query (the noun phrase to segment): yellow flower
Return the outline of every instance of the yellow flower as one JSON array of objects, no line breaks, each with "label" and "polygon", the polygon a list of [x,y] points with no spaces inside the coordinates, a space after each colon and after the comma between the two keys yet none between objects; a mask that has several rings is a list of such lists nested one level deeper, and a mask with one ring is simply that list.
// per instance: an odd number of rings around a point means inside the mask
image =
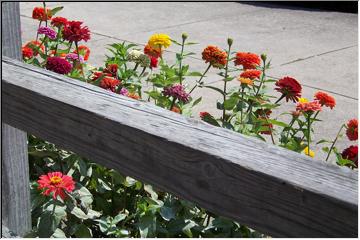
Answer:
[{"label": "yellow flower", "polygon": [[250,78],[245,78],[239,77],[238,79],[241,83],[242,84],[250,86],[254,85],[253,84],[253,80],[249,79]]},{"label": "yellow flower", "polygon": [[148,43],[151,47],[156,49],[163,48],[168,48],[171,44],[171,37],[166,34],[155,34],[151,36],[148,42]]},{"label": "yellow flower", "polygon": [[305,155],[309,156],[313,158],[315,155],[314,151],[310,150],[310,154],[309,152],[309,148],[307,147],[302,151],[306,154]]},{"label": "yellow flower", "polygon": [[308,99],[304,98],[299,98],[298,101],[300,103],[308,103],[309,102]]}]

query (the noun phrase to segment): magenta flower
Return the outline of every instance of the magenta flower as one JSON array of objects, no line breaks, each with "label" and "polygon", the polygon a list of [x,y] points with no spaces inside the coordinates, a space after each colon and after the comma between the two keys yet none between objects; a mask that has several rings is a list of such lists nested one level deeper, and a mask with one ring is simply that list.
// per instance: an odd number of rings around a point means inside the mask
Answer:
[{"label": "magenta flower", "polygon": [[71,63],[70,63],[64,59],[59,57],[48,57],[47,60],[46,65],[46,69],[61,74],[67,74],[71,71],[72,67]]},{"label": "magenta flower", "polygon": [[118,92],[122,95],[127,96],[129,92],[126,88],[122,87],[120,91]]},{"label": "magenta flower", "polygon": [[[67,54],[65,58],[70,61],[78,61],[78,54],[74,53],[70,53],[68,54]],[[84,58],[80,55],[80,63],[83,63],[84,62]]]},{"label": "magenta flower", "polygon": [[56,39],[57,34],[56,33],[54,30],[48,27],[41,27],[37,30],[38,34],[43,34],[47,36],[49,38],[53,40]]},{"label": "magenta flower", "polygon": [[174,98],[178,99],[178,100],[183,102],[186,103],[189,101],[189,94],[185,92],[184,87],[181,85],[177,84],[170,87],[165,87],[163,91],[163,94],[166,96],[171,96]]}]

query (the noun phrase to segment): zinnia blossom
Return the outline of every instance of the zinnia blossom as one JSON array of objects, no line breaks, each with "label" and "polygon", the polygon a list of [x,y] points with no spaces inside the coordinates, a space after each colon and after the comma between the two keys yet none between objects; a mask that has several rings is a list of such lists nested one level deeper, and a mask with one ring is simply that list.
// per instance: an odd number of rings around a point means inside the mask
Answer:
[{"label": "zinnia blossom", "polygon": [[260,63],[260,57],[256,54],[248,52],[237,52],[236,55],[234,63],[235,63],[235,66],[242,65],[243,67],[243,69],[255,69]]},{"label": "zinnia blossom", "polygon": [[259,70],[247,70],[243,72],[240,75],[240,77],[244,78],[255,79],[259,79],[261,75],[262,72]]},{"label": "zinnia blossom", "polygon": [[104,89],[114,92],[115,92],[117,87],[119,86],[121,82],[118,80],[114,78],[110,77],[105,77],[100,81],[100,85],[99,86]]},{"label": "zinnia blossom", "polygon": [[306,103],[310,101],[306,98],[298,98],[298,102],[301,103]]},{"label": "zinnia blossom", "polygon": [[326,93],[320,91],[316,93],[315,94],[314,96],[316,100],[318,100],[321,105],[324,106],[324,105],[331,108],[332,110],[335,106],[336,104],[335,98],[331,96]]},{"label": "zinnia blossom", "polygon": [[48,38],[53,40],[56,39],[57,34],[56,33],[54,30],[48,27],[39,27],[37,31],[39,35],[40,34],[43,34],[48,37]]},{"label": "zinnia blossom", "polygon": [[[260,134],[269,135],[271,135],[273,127],[273,124],[269,123],[264,123],[260,126],[265,127],[265,129],[269,129],[267,130],[263,130],[259,131]],[[258,118],[261,119],[266,120],[266,118],[260,117]]]},{"label": "zinnia blossom", "polygon": [[138,100],[140,99],[140,96],[138,94],[129,92],[127,95],[127,97],[129,97],[133,99]]},{"label": "zinnia blossom", "polygon": [[293,101],[293,102],[297,102],[299,97],[301,97],[301,94],[302,88],[298,81],[296,79],[289,77],[284,77],[276,82],[275,85],[278,87],[274,89],[281,93],[282,93],[282,97],[285,97],[287,102],[288,102],[289,99]]},{"label": "zinnia blossom", "polygon": [[155,58],[159,58],[162,54],[161,50],[156,48],[152,48],[148,43],[147,45],[145,45],[144,49],[144,53]]},{"label": "zinnia blossom", "polygon": [[305,155],[312,157],[313,159],[315,155],[315,152],[311,150],[310,151],[309,153],[309,148],[307,147],[302,151],[306,154]]},{"label": "zinnia blossom", "polygon": [[53,19],[52,17],[51,24],[52,25],[59,28],[67,24],[68,20],[66,18],[62,17],[54,17]]},{"label": "zinnia blossom", "polygon": [[59,196],[64,200],[66,197],[65,191],[70,193],[71,192],[75,189],[75,183],[72,178],[71,176],[65,175],[64,175],[60,172],[51,172],[45,175],[41,175],[38,181],[37,181],[39,185],[38,189],[40,190],[44,190],[45,191],[41,194],[48,196],[52,193],[53,193],[53,199],[56,199],[58,195]]},{"label": "zinnia blossom", "polygon": [[45,50],[44,44],[43,46],[41,43],[41,42],[33,40],[34,41],[31,41],[25,44],[24,47],[28,47],[32,49],[33,49],[34,53],[34,56],[37,56],[38,54],[38,50],[35,48],[38,47],[43,53]]},{"label": "zinnia blossom", "polygon": [[95,71],[97,72],[93,72],[92,81],[96,81],[100,79],[98,78],[106,77],[110,77],[113,75],[109,73],[99,72],[101,71]]},{"label": "zinnia blossom", "polygon": [[203,119],[208,116],[211,116],[210,113],[206,112],[200,112],[199,114],[201,119]]},{"label": "zinnia blossom", "polygon": [[238,79],[242,85],[247,86],[252,86],[254,82],[254,81],[249,78],[239,77]]},{"label": "zinnia blossom", "polygon": [[115,77],[117,74],[118,66],[119,65],[115,63],[113,64],[107,64],[106,68],[104,69],[104,73],[108,73]]},{"label": "zinnia blossom", "polygon": [[264,117],[269,118],[272,112],[272,110],[270,109],[258,109],[254,112],[255,116],[260,117]]},{"label": "zinnia blossom", "polygon": [[70,42],[79,42],[83,39],[86,43],[90,38],[90,32],[87,26],[81,27],[83,26],[81,26],[83,22],[79,21],[68,21],[68,22],[64,27],[62,33],[63,33],[63,37],[64,39],[69,41]]},{"label": "zinnia blossom", "polygon": [[153,48],[158,49],[165,48],[165,49],[169,47],[171,44],[171,37],[166,34],[162,34],[163,33],[159,34],[155,34],[151,36],[148,42],[148,45]]},{"label": "zinnia blossom", "polygon": [[156,68],[157,68],[158,64],[158,59],[156,57],[150,56],[150,67],[151,69]]},{"label": "zinnia blossom", "polygon": [[29,59],[33,57],[33,50],[31,48],[27,47],[22,47],[22,55],[24,59]]},{"label": "zinnia blossom", "polygon": [[122,87],[119,92],[120,95],[127,96],[129,93],[129,91],[124,87]]},{"label": "zinnia blossom", "polygon": [[[71,53],[67,54],[65,58],[68,60],[73,61],[79,61],[81,63],[85,62],[84,61],[83,57],[81,55],[77,56],[79,55],[75,53]],[[80,56],[80,61],[79,59]]]},{"label": "zinnia blossom", "polygon": [[189,101],[189,94],[185,92],[184,87],[181,85],[177,84],[169,87],[165,87],[163,91],[164,96],[171,96],[174,98],[178,99],[178,100],[183,102],[186,103]]},{"label": "zinnia blossom", "polygon": [[71,72],[72,66],[68,61],[60,57],[48,57],[47,60],[46,65],[46,69],[61,74],[67,74]]},{"label": "zinnia blossom", "polygon": [[[83,45],[80,45],[78,46],[79,54],[84,56],[84,60],[87,61],[89,58],[90,52],[91,52],[89,48],[87,46]],[[76,49],[72,52],[77,53]]]},{"label": "zinnia blossom", "polygon": [[296,110],[308,113],[316,112],[317,111],[321,111],[322,109],[320,103],[317,101],[313,101],[311,102],[306,102],[304,103],[298,102],[296,106]]},{"label": "zinnia blossom", "polygon": [[172,111],[176,113],[181,113],[181,112],[180,108],[179,108],[175,106],[173,106],[171,110]]},{"label": "zinnia blossom", "polygon": [[346,134],[349,140],[352,141],[356,141],[358,138],[358,120],[356,119],[351,119],[347,124]]},{"label": "zinnia blossom", "polygon": [[38,21],[43,21],[50,20],[52,16],[51,10],[50,9],[46,9],[46,14],[45,16],[45,11],[43,7],[35,7],[33,10],[32,14],[32,18],[35,19],[40,20]]},{"label": "zinnia blossom", "polygon": [[353,146],[353,145],[349,147],[344,150],[343,150],[342,154],[342,158],[345,159],[347,159],[353,161],[356,166],[357,169],[358,167],[358,146]]},{"label": "zinnia blossom", "polygon": [[210,45],[203,50],[202,55],[202,59],[205,60],[205,63],[210,63],[211,65],[212,66],[216,68],[222,68],[226,65],[227,61],[227,53],[219,48],[215,46]]}]

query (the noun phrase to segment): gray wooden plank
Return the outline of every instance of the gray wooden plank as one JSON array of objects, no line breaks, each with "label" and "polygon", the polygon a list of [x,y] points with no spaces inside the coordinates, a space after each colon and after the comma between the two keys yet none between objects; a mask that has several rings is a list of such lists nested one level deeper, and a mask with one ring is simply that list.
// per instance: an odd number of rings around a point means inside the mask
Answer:
[{"label": "gray wooden plank", "polygon": [[[2,156],[1,160],[2,168],[2,172],[1,176],[2,182],[1,186],[2,198],[2,205],[1,210],[2,222],[15,233],[21,236],[31,229],[30,200],[29,183],[29,173],[27,149],[27,133],[6,124],[2,122]],[[22,59],[21,52],[21,40],[19,6],[19,2],[4,2],[2,5],[2,54],[15,59]]]},{"label": "gray wooden plank", "polygon": [[2,62],[3,70],[3,101],[4,121],[109,167],[170,192],[223,216],[229,217],[260,231],[275,236],[300,237],[357,237],[357,199],[358,172],[336,166],[244,136],[228,130],[211,126],[203,122],[185,117],[145,102],[138,101],[118,95],[88,84],[6,58]]}]

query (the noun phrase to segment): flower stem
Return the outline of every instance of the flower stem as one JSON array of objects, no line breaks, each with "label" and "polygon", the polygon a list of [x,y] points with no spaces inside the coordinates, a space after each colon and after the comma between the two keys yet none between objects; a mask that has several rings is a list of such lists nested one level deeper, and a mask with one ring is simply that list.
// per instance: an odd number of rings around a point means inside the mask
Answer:
[{"label": "flower stem", "polygon": [[80,66],[81,70],[82,76],[85,80],[87,83],[87,79],[85,79],[85,77],[82,64],[80,60],[80,56],[78,47],[78,43],[79,42],[75,41],[75,45],[78,58],[78,62]]},{"label": "flower stem", "polygon": [[310,142],[311,128],[310,130],[311,126],[311,122],[310,117],[311,119],[311,114],[308,114],[307,119],[307,129],[308,127],[307,135],[308,151],[308,156],[310,156]]},{"label": "flower stem", "polygon": [[225,73],[224,84],[223,93],[224,91],[223,98],[223,105],[222,122],[222,126],[224,126],[225,120],[225,115],[226,111],[225,108],[226,94],[227,86],[228,70],[228,65],[229,59],[231,52],[230,53],[231,47],[231,45],[229,45],[227,55],[227,60],[225,68]]},{"label": "flower stem", "polygon": [[293,125],[295,123],[296,117],[293,117],[293,118],[290,123],[289,126],[289,130],[287,131],[286,142],[285,144],[289,143],[288,142],[290,132]]},{"label": "flower stem", "polygon": [[48,17],[46,7],[46,3],[47,2],[43,1],[43,4],[45,16],[45,25],[47,28],[47,19]]},{"label": "flower stem", "polygon": [[179,66],[179,75],[180,85],[182,85],[182,62],[184,47],[185,40],[183,37],[181,51],[180,55]]},{"label": "flower stem", "polygon": [[[240,124],[242,127],[243,123],[243,107],[241,107],[240,114]],[[243,104],[244,98],[243,99],[244,93],[244,89],[246,88],[242,87],[241,96],[241,104]]]},{"label": "flower stem", "polygon": [[286,95],[284,94],[273,104],[276,104],[282,100]]},{"label": "flower stem", "polygon": [[144,73],[146,69],[146,67],[144,67],[140,75],[139,76],[140,79]]},{"label": "flower stem", "polygon": [[[42,21],[41,19],[39,22],[38,29],[40,28]],[[36,39],[37,42],[38,40],[38,38],[39,34],[37,30]]]},{"label": "flower stem", "polygon": [[191,94],[195,89],[198,85],[199,84],[201,84],[201,81],[205,75],[209,70],[211,66],[211,64],[209,64],[207,68],[202,75],[195,85],[190,91],[189,94]]},{"label": "flower stem", "polygon": [[175,104],[176,100],[176,99],[174,96],[170,107],[170,111],[171,111]]},{"label": "flower stem", "polygon": [[56,56],[59,43],[61,30],[61,27],[59,27],[57,35],[57,42],[55,50],[54,56]]},{"label": "flower stem", "polygon": [[328,160],[332,150],[334,148],[335,144],[336,143],[341,132],[341,131],[345,126],[343,123],[336,136],[336,137],[332,143],[331,147],[330,147],[329,151],[325,160],[326,161]]},{"label": "flower stem", "polygon": [[[261,77],[260,84],[255,94],[255,98],[257,97],[262,86],[264,81],[266,68],[266,63],[264,59],[263,61],[262,75]],[[254,102],[252,101],[251,101],[248,108],[246,112],[249,112],[252,108],[252,106]]]}]

